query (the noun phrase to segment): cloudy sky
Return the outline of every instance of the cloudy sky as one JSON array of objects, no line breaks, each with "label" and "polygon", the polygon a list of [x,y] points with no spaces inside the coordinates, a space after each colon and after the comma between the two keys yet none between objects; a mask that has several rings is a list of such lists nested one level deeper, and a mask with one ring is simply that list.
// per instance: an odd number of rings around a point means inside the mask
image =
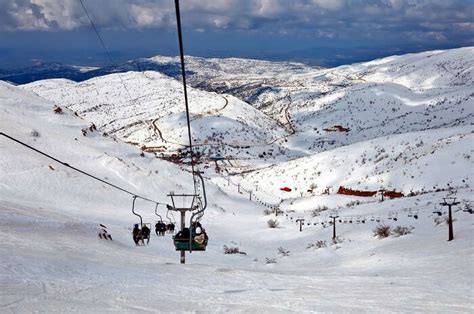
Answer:
[{"label": "cloudy sky", "polygon": [[[182,19],[186,53],[199,56],[226,57],[230,56],[277,60],[295,60],[330,66],[372,59],[376,57],[400,53],[465,46],[474,46],[474,0],[181,0]],[[10,67],[28,64],[33,60],[56,61],[79,64],[99,64],[107,62],[104,52],[91,27],[79,0],[0,0],[0,67]],[[177,55],[176,29],[173,0],[82,0],[90,13],[115,61],[159,54]]]}]

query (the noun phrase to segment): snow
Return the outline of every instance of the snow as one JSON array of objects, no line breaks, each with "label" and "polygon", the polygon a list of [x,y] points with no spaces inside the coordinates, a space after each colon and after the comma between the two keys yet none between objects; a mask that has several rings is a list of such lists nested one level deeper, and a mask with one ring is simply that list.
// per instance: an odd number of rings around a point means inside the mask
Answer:
[{"label": "snow", "polygon": [[[233,96],[189,88],[193,130],[197,142],[211,141],[249,147],[245,149],[220,147],[226,157],[233,153],[235,158],[217,162],[223,171],[216,172],[211,161],[202,164],[210,203],[202,222],[210,237],[207,251],[186,254],[187,264],[181,265],[169,234],[164,237],[152,236],[149,246],[136,247],[131,238],[131,228],[138,218],[131,214],[132,197],[64,167],[0,136],[0,286],[0,308],[2,312],[297,312],[473,312],[474,304],[472,280],[474,273],[473,216],[464,210],[473,205],[472,174],[473,130],[472,125],[472,47],[394,57],[333,69],[312,69],[267,63],[275,69],[265,72],[264,67],[252,70],[253,80],[277,72],[280,86],[265,93],[268,106],[260,108],[259,97],[249,104]],[[172,152],[187,140],[180,83],[157,72],[129,72],[99,77],[79,83],[65,80],[40,81],[18,87],[0,81],[0,130],[63,161],[138,194],[168,204],[168,192],[192,192],[190,167],[161,160],[159,154],[145,153],[143,158],[139,146],[165,145],[164,152]],[[380,196],[366,198],[334,194],[340,184],[355,189],[394,189],[413,196],[379,202]],[[462,204],[453,207],[455,240],[447,242],[446,210],[439,203],[452,192]],[[379,239],[372,234],[379,223],[413,228],[410,234]],[[247,62],[235,59],[223,61],[223,73],[233,73],[233,84],[244,84],[246,77],[233,69]],[[137,199],[136,208],[146,222],[155,223],[154,204]],[[105,224],[114,241],[98,239],[98,223]],[[322,133],[322,129],[339,124],[352,130],[347,133]],[[337,243],[333,243],[330,216],[337,211]],[[247,254],[224,255],[223,246],[236,247]],[[287,104],[291,122],[297,131],[292,133],[284,116]],[[267,220],[278,219],[279,228],[268,228]],[[276,217],[268,211],[276,206],[284,212]],[[302,233],[294,220],[305,218]],[[52,112],[55,104],[63,108],[63,115]],[[160,204],[157,211],[166,218],[166,209]],[[210,85],[215,83],[212,71],[208,71]],[[317,242],[325,243],[320,249],[310,245]],[[329,195],[321,194],[327,186],[331,186]],[[410,68],[403,75],[395,68]],[[278,190],[288,184],[292,192]],[[132,100],[128,97],[121,80],[126,84]],[[307,191],[312,183],[317,185],[311,193]],[[219,60],[201,61],[219,65]],[[458,76],[445,69],[457,69]],[[164,140],[158,136],[154,120]],[[87,129],[94,123],[98,131]],[[199,79],[199,66],[193,69]]]}]

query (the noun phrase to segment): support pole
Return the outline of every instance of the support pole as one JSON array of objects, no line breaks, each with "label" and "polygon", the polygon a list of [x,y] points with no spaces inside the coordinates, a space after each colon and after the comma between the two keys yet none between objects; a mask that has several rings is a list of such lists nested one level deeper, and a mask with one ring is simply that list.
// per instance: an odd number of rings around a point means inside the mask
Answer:
[{"label": "support pole", "polygon": [[443,198],[443,201],[440,205],[449,207],[448,208],[448,241],[452,241],[454,238],[453,224],[452,207],[453,205],[457,205],[461,203],[460,202],[456,202],[456,198]]},{"label": "support pole", "polygon": [[452,206],[451,204],[447,206],[449,206],[448,223],[449,228],[448,229],[448,241],[450,241],[454,239],[453,231],[453,227],[452,210]]},{"label": "support pole", "polygon": [[332,238],[333,240],[336,239],[336,218],[340,217],[336,214],[332,215],[329,217],[333,219],[333,234]]},{"label": "support pole", "polygon": [[298,223],[299,221],[299,231],[302,232],[302,227],[305,219],[301,218],[296,220]]},{"label": "support pole", "polygon": [[384,200],[384,194],[386,190],[384,189],[380,189],[379,191],[381,194],[381,202],[385,201]]},{"label": "support pole", "polygon": [[333,235],[332,239],[335,239],[336,237],[336,219],[337,218],[333,217]]},{"label": "support pole", "polygon": [[[183,231],[185,227],[185,210],[182,210],[180,211],[181,215],[181,230],[183,233]],[[180,262],[181,264],[185,264],[185,252],[186,251],[182,250],[180,252]]]}]

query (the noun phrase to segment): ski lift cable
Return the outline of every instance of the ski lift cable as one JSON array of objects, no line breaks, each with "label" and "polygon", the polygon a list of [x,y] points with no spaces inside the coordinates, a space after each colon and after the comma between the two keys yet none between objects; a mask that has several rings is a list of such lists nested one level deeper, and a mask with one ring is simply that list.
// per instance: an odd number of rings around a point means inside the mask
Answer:
[{"label": "ski lift cable", "polygon": [[[79,0],[80,3],[90,23],[90,24],[99,40],[99,41],[107,56],[112,66],[115,64],[109,50],[108,49],[94,22],[89,13],[83,1],[84,0]],[[134,100],[121,75],[118,71],[117,74],[121,82],[131,101],[133,102]]]},{"label": "ski lift cable", "polygon": [[143,196],[141,196],[109,182],[105,180],[99,178],[82,170],[72,166],[67,163],[60,160],[50,155],[31,146],[0,131],[0,136],[3,136],[40,154],[48,158],[53,160],[62,165],[78,172],[91,178],[99,181],[105,184],[123,192],[133,196],[135,198],[139,198],[146,201],[154,203],[158,205],[167,205],[164,203],[158,202]]},{"label": "ski lift cable", "polygon": [[182,34],[180,14],[179,4],[179,0],[175,0],[175,7],[177,27],[180,55],[182,78],[184,94],[184,98],[186,111],[187,126],[188,130],[189,145],[191,165],[193,178],[193,185],[196,193],[197,188],[194,168],[193,157],[192,138],[191,134],[190,115],[188,101],[186,82],[186,78],[184,56],[184,52]]}]

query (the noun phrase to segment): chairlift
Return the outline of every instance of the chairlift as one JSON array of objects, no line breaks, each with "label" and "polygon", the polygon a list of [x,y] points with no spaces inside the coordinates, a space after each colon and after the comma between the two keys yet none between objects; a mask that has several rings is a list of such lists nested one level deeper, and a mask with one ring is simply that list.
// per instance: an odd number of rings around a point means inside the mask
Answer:
[{"label": "chairlift", "polygon": [[161,215],[159,215],[157,210],[159,205],[157,202],[155,209],[155,215],[159,217],[159,220],[156,222],[155,227],[155,234],[158,236],[164,236],[166,231],[167,231],[167,225],[164,223]]},{"label": "chairlift", "polygon": [[[200,178],[202,185],[202,192],[203,200],[199,194],[188,194],[176,195],[173,193],[169,193],[173,203],[173,206],[167,205],[171,208],[169,209],[181,212],[182,222],[182,228],[173,238],[176,251],[190,251],[188,252],[197,251],[205,251],[207,246],[208,240],[207,234],[200,224],[200,220],[202,217],[207,206],[207,200],[204,181],[200,173],[198,171],[196,175]],[[176,208],[175,204],[174,197],[192,197],[191,205],[188,207],[180,208]],[[184,216],[186,211],[192,212],[189,222],[189,227],[184,227]]]},{"label": "chairlift", "polygon": [[[167,208],[166,217],[169,221],[170,222],[166,224],[166,231],[169,233],[174,233],[176,222],[173,215],[171,214],[171,218],[169,215],[172,208],[170,205],[167,205]],[[171,219],[172,216],[173,218],[173,222]]]},{"label": "chairlift", "polygon": [[139,244],[141,240],[142,245],[145,245],[145,241],[146,239],[146,244],[149,244],[150,238],[151,228],[151,224],[149,223],[143,223],[143,221],[142,216],[135,212],[135,204],[137,196],[133,195],[132,209],[132,213],[140,218],[140,228],[138,228],[138,224],[135,224],[134,228],[132,233],[133,239],[136,245],[140,245]]}]

